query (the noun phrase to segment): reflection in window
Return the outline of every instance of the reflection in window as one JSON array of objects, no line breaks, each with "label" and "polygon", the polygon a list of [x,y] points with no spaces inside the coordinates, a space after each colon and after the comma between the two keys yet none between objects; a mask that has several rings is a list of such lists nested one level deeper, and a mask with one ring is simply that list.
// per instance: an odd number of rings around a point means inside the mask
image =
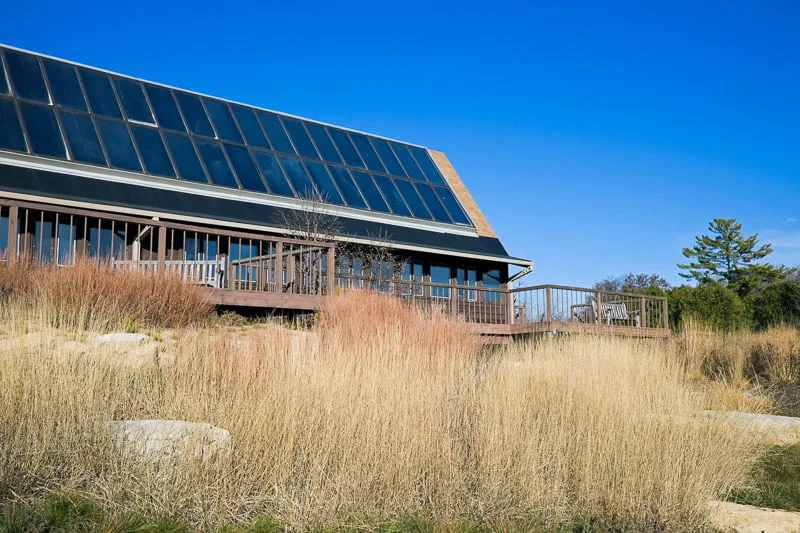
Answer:
[{"label": "reflection in window", "polygon": [[307,161],[306,164],[317,186],[322,200],[328,203],[340,205],[344,205],[344,201],[336,188],[330,175],[323,164],[315,162]]},{"label": "reflection in window", "polygon": [[32,151],[39,155],[62,158],[66,158],[66,149],[52,108],[32,104],[20,103],[21,114],[28,133]]},{"label": "reflection in window", "polygon": [[242,138],[230,112],[226,104],[217,100],[205,99],[206,107],[220,138],[230,141],[240,143],[242,142]]},{"label": "reflection in window", "polygon": [[59,106],[82,111],[88,111],[87,105],[84,99],[74,66],[49,60],[44,60],[44,66],[48,78],[55,103]]},{"label": "reflection in window", "polygon": [[[450,278],[451,274],[450,270],[450,266],[439,264],[431,264],[430,269],[430,273],[431,283],[436,284],[445,284],[449,285],[451,281]],[[450,287],[443,287],[431,286],[431,296],[435,298],[450,298]]]},{"label": "reflection in window", "polygon": [[365,167],[349,138],[345,131],[329,128],[330,135],[342,155],[346,164],[354,167],[365,168]]},{"label": "reflection in window", "polygon": [[287,180],[282,170],[273,154],[264,152],[254,151],[257,164],[269,187],[272,193],[289,197],[293,197],[294,193]]},{"label": "reflection in window", "polygon": [[158,130],[140,126],[132,126],[132,131],[142,157],[146,170],[152,174],[169,177],[175,177],[175,173],[161,138],[159,134]]},{"label": "reflection in window", "polygon": [[284,118],[283,121],[286,128],[299,154],[303,156],[315,159],[319,159],[318,154],[313,144],[307,134],[301,122],[297,120],[289,118]]},{"label": "reflection in window", "polygon": [[382,139],[372,138],[372,143],[378,152],[379,155],[390,174],[398,176],[406,177],[406,175],[388,143],[388,142]]},{"label": "reflection in window", "polygon": [[389,212],[389,208],[383,198],[369,174],[368,173],[353,170],[352,174],[358,186],[362,192],[371,209],[387,213]]},{"label": "reflection in window", "polygon": [[296,158],[287,156],[280,156],[280,161],[284,168],[294,188],[298,192],[298,197],[306,199],[317,199],[316,191],[310,179],[304,169],[300,160]]},{"label": "reflection in window", "polygon": [[201,101],[197,96],[180,92],[176,92],[176,97],[191,132],[196,134],[214,138],[215,134],[206,114]]},{"label": "reflection in window", "polygon": [[422,196],[431,213],[433,214],[435,220],[440,222],[451,223],[452,221],[444,207],[436,194],[433,190],[431,186],[425,183],[417,183],[416,188]]},{"label": "reflection in window", "polygon": [[387,176],[375,174],[374,177],[376,182],[390,206],[394,214],[405,216],[411,216],[411,212],[406,205],[403,199],[392,180]]},{"label": "reflection in window", "polygon": [[238,184],[221,148],[218,143],[198,140],[197,147],[208,171],[211,179],[214,184],[227,186],[229,187],[238,188]]},{"label": "reflection in window", "polygon": [[406,146],[396,143],[392,143],[395,154],[397,155],[406,171],[408,176],[421,181],[426,180],[422,172]]},{"label": "reflection in window", "polygon": [[402,294],[405,296],[423,296],[423,287],[421,283],[424,281],[423,274],[423,262],[415,261],[403,263],[402,271],[403,289]]},{"label": "reflection in window", "polygon": [[342,163],[341,159],[324,127],[320,125],[312,123],[306,123],[306,126],[324,161],[335,163]]},{"label": "reflection in window", "polygon": [[274,150],[280,151],[293,154],[296,153],[277,116],[271,113],[259,111],[258,116],[270,142]]},{"label": "reflection in window", "polygon": [[106,160],[101,147],[91,119],[88,115],[80,115],[68,112],[62,112],[61,117],[68,143],[74,160],[86,163],[105,166]]},{"label": "reflection in window", "polygon": [[165,137],[178,171],[179,176],[186,180],[208,184],[207,179],[190,138],[188,136],[171,133],[165,133]]},{"label": "reflection in window", "polygon": [[186,129],[175,102],[171,93],[168,89],[151,86],[147,86],[146,89],[160,127],[185,132]]},{"label": "reflection in window", "polygon": [[409,147],[409,149],[430,183],[441,185],[445,185],[446,183],[440,172],[428,153],[425,149],[417,147]]},{"label": "reflection in window", "polygon": [[382,173],[386,171],[378,156],[372,147],[367,137],[359,134],[351,133],[351,137],[359,153],[369,169],[373,171]]},{"label": "reflection in window", "polygon": [[[457,270],[457,285],[474,287],[477,286],[477,269],[460,267]],[[477,291],[459,288],[458,291],[458,298],[463,300],[464,299],[471,301],[477,301]]]},{"label": "reflection in window", "polygon": [[118,105],[108,76],[98,72],[84,69],[80,69],[80,73],[89,102],[91,109],[94,113],[120,119],[122,118],[121,112]]},{"label": "reflection in window", "polygon": [[329,166],[328,168],[344,198],[348,206],[366,209],[367,205],[360,193],[348,170],[344,168],[335,166]]},{"label": "reflection in window", "polygon": [[[482,277],[482,283],[483,287],[494,289],[499,289],[501,285],[500,269],[493,269],[495,270],[484,271]],[[500,303],[500,293],[493,291],[483,291],[484,301],[495,303]]]},{"label": "reflection in window", "polygon": [[97,119],[97,124],[109,157],[111,165],[116,168],[141,172],[142,168],[127,129],[123,123],[101,119]]},{"label": "reflection in window", "polygon": [[244,134],[247,144],[268,149],[269,146],[253,111],[249,109],[240,106],[232,105],[233,113]]},{"label": "reflection in window", "polygon": [[249,151],[245,148],[240,146],[225,144],[225,149],[244,189],[260,192],[266,192],[266,187],[261,179],[257,170],[252,161]]},{"label": "reflection in window", "polygon": [[140,84],[131,80],[116,77],[115,81],[120,98],[123,106],[129,119],[154,124],[153,117],[148,104],[145,98],[144,92]]}]

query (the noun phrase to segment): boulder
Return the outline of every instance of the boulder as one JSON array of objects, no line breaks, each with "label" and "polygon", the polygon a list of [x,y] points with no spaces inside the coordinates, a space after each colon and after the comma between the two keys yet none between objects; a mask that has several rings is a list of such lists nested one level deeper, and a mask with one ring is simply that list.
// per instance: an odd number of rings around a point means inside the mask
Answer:
[{"label": "boulder", "polygon": [[182,459],[193,459],[203,461],[229,457],[231,450],[231,437],[229,431],[214,426],[208,423],[199,423],[176,420],[123,420],[112,422],[109,426],[114,438],[114,445],[117,453],[137,461],[154,464],[170,464]]},{"label": "boulder", "polygon": [[734,531],[740,533],[759,533],[763,532],[778,533],[788,533],[800,530],[800,513],[744,505],[728,502],[711,502],[709,506],[710,510],[710,520],[713,525],[723,531]]},{"label": "boulder", "polygon": [[92,342],[93,346],[89,353],[97,353],[100,359],[112,364],[136,368],[159,365],[159,347],[149,336],[139,333],[109,333],[95,337]]},{"label": "boulder", "polygon": [[723,420],[741,430],[754,433],[770,444],[782,446],[800,443],[800,418],[762,414],[758,414],[735,411],[715,411],[707,410],[697,413],[701,416]]}]

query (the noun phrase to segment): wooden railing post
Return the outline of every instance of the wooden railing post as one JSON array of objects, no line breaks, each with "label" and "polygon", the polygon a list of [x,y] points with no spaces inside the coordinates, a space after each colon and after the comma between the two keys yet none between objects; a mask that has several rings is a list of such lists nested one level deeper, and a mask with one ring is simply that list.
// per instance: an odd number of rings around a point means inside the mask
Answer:
[{"label": "wooden railing post", "polygon": [[165,226],[158,226],[158,240],[157,263],[157,272],[161,273],[165,273],[166,252],[167,240],[167,230]]},{"label": "wooden railing post", "polygon": [[602,295],[600,291],[597,291],[595,295],[596,299],[596,315],[595,320],[598,325],[602,324],[603,320],[602,299]]},{"label": "wooden railing post", "polygon": [[670,328],[669,327],[668,316],[668,302],[666,298],[664,298],[663,301],[663,327],[666,329]]},{"label": "wooden railing post", "polygon": [[647,327],[647,313],[646,309],[647,299],[642,296],[640,306],[640,327]]},{"label": "wooden railing post", "polygon": [[501,302],[504,297],[506,303],[507,317],[507,323],[512,326],[515,322],[514,309],[514,293],[511,292],[512,285],[511,283],[507,283],[504,291],[501,295]]},{"label": "wooden railing post", "polygon": [[336,285],[335,272],[336,274],[335,261],[335,245],[331,244],[327,251],[327,291],[329,295],[334,294]]},{"label": "wooden railing post", "polygon": [[17,237],[19,209],[17,205],[11,205],[9,212],[8,239],[7,250],[8,261],[11,262],[16,261],[18,252],[17,245]]},{"label": "wooden railing post", "polygon": [[283,292],[283,243],[279,240],[275,246],[275,255],[274,278],[274,284],[276,292]]},{"label": "wooden railing post", "polygon": [[546,309],[545,318],[547,323],[552,322],[553,316],[552,309],[553,311],[552,302],[552,287],[547,286],[545,290],[546,304]]}]

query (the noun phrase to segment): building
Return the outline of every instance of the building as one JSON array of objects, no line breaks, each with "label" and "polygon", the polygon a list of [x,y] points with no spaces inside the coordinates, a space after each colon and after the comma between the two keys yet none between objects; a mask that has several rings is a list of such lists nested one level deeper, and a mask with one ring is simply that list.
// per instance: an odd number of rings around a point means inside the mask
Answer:
[{"label": "building", "polygon": [[107,261],[114,267],[175,271],[188,281],[205,286],[216,303],[278,308],[311,309],[332,289],[367,288],[395,294],[423,305],[443,307],[474,323],[504,326],[531,314],[510,291],[509,267],[515,265],[529,272],[531,261],[510,256],[445,155],[421,146],[191,92],[5,46],[0,51],[0,251],[9,261],[24,257],[69,266],[81,257]]}]

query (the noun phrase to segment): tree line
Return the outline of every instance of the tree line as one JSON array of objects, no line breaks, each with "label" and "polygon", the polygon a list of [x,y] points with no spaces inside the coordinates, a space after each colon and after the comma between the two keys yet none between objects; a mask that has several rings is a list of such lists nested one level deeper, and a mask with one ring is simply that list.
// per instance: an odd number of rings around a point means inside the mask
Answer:
[{"label": "tree line", "polygon": [[607,278],[596,283],[597,289],[663,296],[668,298],[670,326],[675,329],[690,317],[701,321],[719,330],[764,329],[779,325],[791,325],[800,328],[800,276],[797,268],[771,264],[764,259],[774,251],[769,243],[759,243],[758,233],[746,237],[742,232],[742,224],[735,219],[714,218],[709,224],[707,234],[697,236],[692,247],[683,248],[682,253],[688,262],[676,265],[681,271],[679,275],[691,283],[674,286],[658,274],[631,274]]}]

